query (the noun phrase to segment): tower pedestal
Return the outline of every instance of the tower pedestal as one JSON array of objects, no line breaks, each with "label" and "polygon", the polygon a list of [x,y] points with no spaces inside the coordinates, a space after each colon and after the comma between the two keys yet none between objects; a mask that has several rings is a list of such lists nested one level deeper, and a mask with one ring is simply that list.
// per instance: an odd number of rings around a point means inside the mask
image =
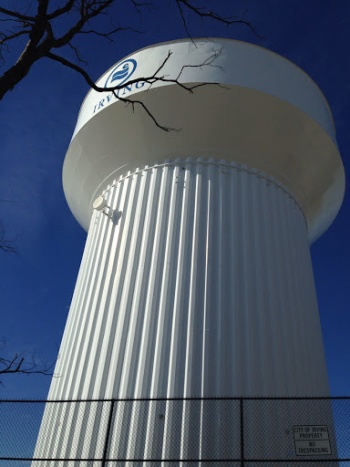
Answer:
[{"label": "tower pedestal", "polygon": [[308,242],[305,218],[297,202],[280,183],[264,174],[241,165],[213,159],[167,161],[138,170],[112,183],[103,194],[108,208],[93,214],[88,239],[60,353],[57,371],[61,376],[53,381],[49,398],[62,399],[169,397],[277,396],[312,396],[328,394],[327,378]]},{"label": "tower pedestal", "polygon": [[[50,400],[173,398],[208,398],[275,396],[328,396],[328,384],[309,251],[305,218],[295,199],[276,180],[246,166],[213,159],[187,159],[166,162],[138,170],[112,183],[103,193],[107,207],[93,213],[84,255],[63,339],[56,371],[60,377],[53,380],[49,396]],[[113,409],[112,435],[108,455],[111,459],[233,459],[237,457],[237,443],[223,434],[228,430],[239,432],[239,405],[237,401],[164,400],[151,402],[116,403]],[[91,440],[104,440],[109,403],[102,409],[90,403],[50,407],[50,414],[45,417],[40,438],[45,450],[49,445],[52,457],[102,457],[103,442],[94,446]],[[288,401],[282,410],[266,404],[256,408],[260,426],[265,428],[273,422],[279,433],[289,429]],[[312,424],[329,425],[329,416],[313,413]],[[266,441],[263,436],[254,446],[261,453]],[[52,431],[52,439],[46,440],[47,423]],[[285,442],[287,451],[294,440],[289,437]],[[253,423],[247,434],[255,431]]]}]

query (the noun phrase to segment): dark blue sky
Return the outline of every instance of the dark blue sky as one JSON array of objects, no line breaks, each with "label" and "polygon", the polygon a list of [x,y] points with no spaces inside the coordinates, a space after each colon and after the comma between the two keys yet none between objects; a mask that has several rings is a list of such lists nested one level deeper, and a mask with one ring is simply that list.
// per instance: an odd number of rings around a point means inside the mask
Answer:
[{"label": "dark blue sky", "polygon": [[[52,361],[56,358],[80,262],[86,235],[71,214],[65,202],[61,181],[62,164],[74,127],[80,105],[88,89],[82,79],[73,72],[47,60],[35,64],[29,75],[0,103],[1,168],[0,175],[0,215],[6,227],[8,237],[17,239],[18,255],[0,255],[0,303],[1,317],[0,336],[6,340],[8,353],[36,350],[37,356],[46,361]],[[348,0],[249,0],[243,1],[221,0],[211,1],[203,0],[197,4],[205,4],[225,14],[242,14],[256,26],[259,37],[241,25],[229,27],[187,16],[192,37],[224,37],[243,40],[261,45],[287,57],[306,71],[318,84],[328,100],[334,117],[338,141],[346,172],[349,173],[350,149],[350,31],[349,27],[350,7]],[[328,231],[311,248],[332,395],[350,395],[350,269],[350,198],[347,192],[340,214]],[[138,49],[155,43],[182,38],[186,35],[173,0],[155,0],[155,7],[139,15],[128,7],[128,0],[116,3],[115,14],[123,25],[131,24],[145,33],[124,32],[117,37],[115,43],[98,42],[93,38],[84,37],[80,43],[82,54],[88,61],[89,72],[95,80],[112,65],[124,56]],[[51,378],[40,376],[14,376],[2,377],[4,386],[0,388],[0,398],[45,398]]]}]

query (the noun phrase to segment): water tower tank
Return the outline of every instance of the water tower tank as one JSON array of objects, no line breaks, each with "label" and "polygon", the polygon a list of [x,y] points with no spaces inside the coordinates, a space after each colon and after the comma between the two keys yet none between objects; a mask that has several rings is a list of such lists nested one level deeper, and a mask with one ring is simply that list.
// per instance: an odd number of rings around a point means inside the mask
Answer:
[{"label": "water tower tank", "polygon": [[[328,396],[329,390],[309,249],[309,244],[328,228],[340,208],[344,191],[344,173],[329,107],[318,87],[305,73],[289,61],[265,49],[238,41],[218,39],[183,40],[147,47],[113,65],[96,83],[105,88],[129,83],[116,93],[90,91],[83,102],[64,164],[63,183],[67,201],[78,222],[89,232],[56,369],[60,377],[52,381],[50,399],[170,398],[284,396]],[[144,414],[130,429],[137,445],[124,442],[127,454],[146,458],[157,452],[167,459],[173,424],[172,409],[168,409],[161,431],[155,437],[155,424]],[[72,411],[61,412],[58,406],[50,416],[50,424],[58,420],[67,428],[53,442],[52,452],[69,452],[70,436],[78,436]],[[191,440],[191,430],[182,427],[178,459],[192,447],[202,459],[202,436],[208,435],[204,429]],[[211,416],[210,432],[220,437],[220,410]],[[188,417],[199,409],[188,402],[180,411]],[[84,418],[97,426],[98,413],[90,409]],[[314,414],[313,421],[323,425],[322,414]],[[78,441],[85,450],[86,440],[80,433]],[[49,418],[42,420],[43,439]],[[116,440],[114,455],[121,449]]]}]

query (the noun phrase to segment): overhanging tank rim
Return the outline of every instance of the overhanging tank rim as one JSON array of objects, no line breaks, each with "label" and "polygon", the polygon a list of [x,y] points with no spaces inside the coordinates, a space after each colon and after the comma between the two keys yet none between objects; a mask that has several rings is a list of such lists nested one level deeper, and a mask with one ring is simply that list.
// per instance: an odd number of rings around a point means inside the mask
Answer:
[{"label": "overhanging tank rim", "polygon": [[[304,210],[305,206],[304,207],[296,195],[296,193],[302,193],[302,198],[307,200],[308,198],[304,193],[304,191],[300,191],[299,187],[295,185],[292,189],[279,180],[279,182],[284,189],[297,203],[301,209],[306,220],[306,224],[308,227],[308,236],[310,244],[314,242],[323,235],[334,221],[339,212],[343,202],[345,194],[345,180],[341,180],[342,186],[342,194],[337,207],[334,212],[331,221],[327,222],[326,226],[311,234],[312,228],[314,224]],[[92,197],[89,202],[89,206],[88,210],[91,215],[91,205],[96,194],[98,192],[104,191],[110,182],[110,174],[99,184]],[[323,129],[326,135],[337,151],[338,159],[344,174],[344,165],[339,153],[339,150],[337,142],[328,132]],[[252,165],[246,164],[253,171],[257,170],[262,173],[270,177],[278,179],[278,174],[273,171],[270,172],[265,169],[260,169]],[[72,142],[86,127],[90,122],[101,115],[97,114],[82,126],[72,139],[67,150],[66,157],[69,152]],[[299,108],[295,104],[288,102],[287,104],[301,112],[304,116],[313,120],[304,110]],[[64,168],[63,170],[62,179],[64,192],[71,211],[74,212],[68,201],[64,179]],[[85,223],[78,220],[79,223],[84,230],[88,231],[88,223]],[[247,86],[235,85],[237,87],[248,90],[251,88]],[[274,96],[274,98],[286,104],[284,100],[277,96]],[[133,167],[127,170],[133,172],[137,167]],[[65,156],[63,167],[65,167],[66,162],[66,158]],[[118,100],[111,105],[118,105]],[[186,40],[177,42],[188,42]],[[154,159],[151,164],[156,163]],[[255,91],[259,93],[264,91]],[[107,184],[105,180],[109,180]],[[310,79],[311,83],[314,82]]]},{"label": "overhanging tank rim", "polygon": [[[327,109],[332,125],[334,132],[336,131],[334,120],[330,106],[324,93],[315,81],[300,67],[291,60],[274,51],[250,42],[228,38],[216,37],[200,37],[191,39],[193,42],[202,41],[218,41],[239,43],[249,47],[260,49],[265,52],[274,55],[279,59],[288,63],[299,71],[317,90],[321,96]],[[123,56],[98,77],[95,81],[95,83],[101,80],[105,74],[118,63],[129,57],[145,50],[168,44],[174,44],[188,42],[189,38],[182,38],[184,39],[179,39],[161,42],[143,47]],[[93,89],[90,87],[81,104],[78,115],[88,96]]]}]

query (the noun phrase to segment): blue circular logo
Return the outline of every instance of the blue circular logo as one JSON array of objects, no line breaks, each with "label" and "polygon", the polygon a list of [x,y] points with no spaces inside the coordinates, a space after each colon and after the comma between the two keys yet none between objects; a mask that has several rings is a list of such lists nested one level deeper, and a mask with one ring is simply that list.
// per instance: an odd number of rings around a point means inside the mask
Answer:
[{"label": "blue circular logo", "polygon": [[136,60],[132,59],[127,59],[122,62],[115,67],[108,76],[104,86],[106,88],[115,86],[119,86],[125,83],[131,76],[134,72],[137,66]]}]

